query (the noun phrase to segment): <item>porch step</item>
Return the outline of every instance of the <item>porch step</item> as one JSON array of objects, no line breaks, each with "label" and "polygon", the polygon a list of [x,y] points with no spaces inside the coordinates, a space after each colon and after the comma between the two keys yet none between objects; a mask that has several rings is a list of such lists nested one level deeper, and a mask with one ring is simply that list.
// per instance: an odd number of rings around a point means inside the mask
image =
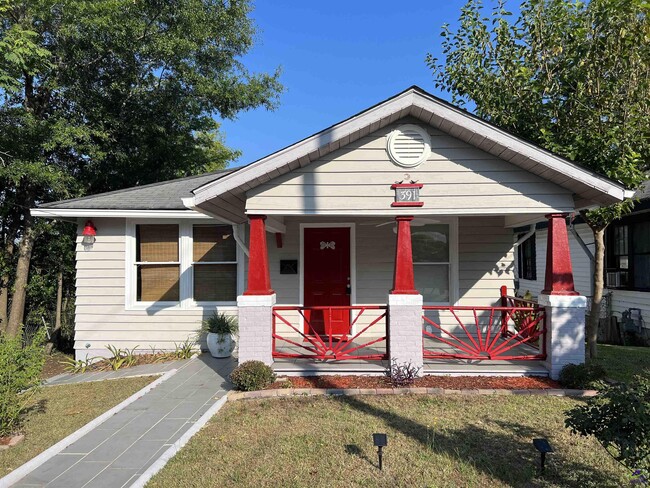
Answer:
[{"label": "porch step", "polygon": [[534,376],[549,377],[549,372],[541,361],[509,361],[461,362],[457,363],[426,361],[423,370],[424,374],[434,374],[454,376]]},{"label": "porch step", "polygon": [[[455,376],[535,376],[548,377],[549,373],[541,361],[467,361],[459,362],[429,360],[424,363],[423,374],[429,374]],[[273,364],[273,369],[278,375],[287,376],[349,375],[365,375],[380,376],[385,374],[388,363],[380,361],[315,361],[306,359],[294,360],[286,360],[278,359]]]},{"label": "porch step", "polygon": [[375,376],[384,375],[387,367],[388,363],[384,364],[380,361],[315,361],[307,359],[293,360],[285,360],[279,359],[274,361],[272,368],[278,375],[289,376],[309,376],[332,375],[368,375]]}]

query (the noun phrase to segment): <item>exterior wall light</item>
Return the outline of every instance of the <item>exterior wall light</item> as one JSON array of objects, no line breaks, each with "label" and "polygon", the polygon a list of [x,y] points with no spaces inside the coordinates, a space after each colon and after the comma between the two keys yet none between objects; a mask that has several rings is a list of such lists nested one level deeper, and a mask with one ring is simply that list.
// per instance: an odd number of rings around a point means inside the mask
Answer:
[{"label": "exterior wall light", "polygon": [[95,243],[96,239],[96,228],[94,224],[91,220],[87,220],[85,224],[84,229],[82,233],[83,237],[82,244],[85,246],[91,246]]}]

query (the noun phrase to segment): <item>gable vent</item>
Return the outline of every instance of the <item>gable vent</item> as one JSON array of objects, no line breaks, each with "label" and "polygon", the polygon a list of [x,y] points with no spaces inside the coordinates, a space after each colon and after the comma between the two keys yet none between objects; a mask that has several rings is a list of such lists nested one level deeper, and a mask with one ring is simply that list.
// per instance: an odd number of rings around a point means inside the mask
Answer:
[{"label": "gable vent", "polygon": [[409,124],[400,126],[389,135],[387,143],[387,151],[391,159],[397,164],[404,167],[413,167],[417,166],[426,160],[430,154],[430,139],[428,133],[421,127]]}]

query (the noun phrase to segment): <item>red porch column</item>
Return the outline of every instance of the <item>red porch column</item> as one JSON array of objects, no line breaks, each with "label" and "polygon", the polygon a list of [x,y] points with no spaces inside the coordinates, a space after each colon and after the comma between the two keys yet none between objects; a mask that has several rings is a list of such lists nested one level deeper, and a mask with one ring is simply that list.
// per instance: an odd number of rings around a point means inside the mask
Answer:
[{"label": "red porch column", "polygon": [[418,294],[418,292],[415,288],[414,283],[414,276],[411,237],[410,223],[413,219],[413,216],[396,216],[397,228],[396,256],[394,267],[394,281],[393,288],[390,293],[393,294],[405,294],[409,295]]},{"label": "red porch column", "polygon": [[566,214],[558,213],[546,215],[548,222],[547,249],[546,259],[545,282],[545,287],[542,293],[546,295],[579,295],[574,288],[574,283],[568,236],[566,225]]},{"label": "red porch column", "polygon": [[265,227],[266,215],[249,215],[250,229],[249,256],[248,279],[247,289],[243,295],[271,295],[275,293],[271,287]]}]

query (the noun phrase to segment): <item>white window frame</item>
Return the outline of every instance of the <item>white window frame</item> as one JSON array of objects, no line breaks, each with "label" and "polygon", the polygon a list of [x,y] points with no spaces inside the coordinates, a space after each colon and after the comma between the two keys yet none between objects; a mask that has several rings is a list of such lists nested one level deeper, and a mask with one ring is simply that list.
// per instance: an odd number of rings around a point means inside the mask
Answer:
[{"label": "white window frame", "polygon": [[[219,310],[236,309],[236,301],[204,302],[196,302],[193,298],[193,242],[192,233],[194,225],[231,225],[231,224],[215,220],[211,222],[201,219],[127,219],[125,235],[125,310],[202,310],[208,308],[219,308]],[[179,226],[179,302],[165,302],[137,301],[137,275],[135,268],[137,264],[135,260],[136,252],[136,225],[155,225],[158,224],[173,224]],[[243,252],[238,244],[236,250],[237,262],[232,264],[237,264],[237,295],[243,294],[244,279]]]},{"label": "white window frame", "polygon": [[[453,306],[458,304],[459,296],[458,261],[458,217],[446,218],[440,218],[436,216],[434,218],[439,221],[436,225],[441,224],[449,226],[449,261],[445,262],[413,262],[414,272],[415,274],[415,268],[419,265],[442,265],[449,266],[449,302],[424,302],[423,304],[427,306]],[[417,230],[417,227],[411,226],[411,233]],[[427,218],[425,215],[423,218]]]}]

